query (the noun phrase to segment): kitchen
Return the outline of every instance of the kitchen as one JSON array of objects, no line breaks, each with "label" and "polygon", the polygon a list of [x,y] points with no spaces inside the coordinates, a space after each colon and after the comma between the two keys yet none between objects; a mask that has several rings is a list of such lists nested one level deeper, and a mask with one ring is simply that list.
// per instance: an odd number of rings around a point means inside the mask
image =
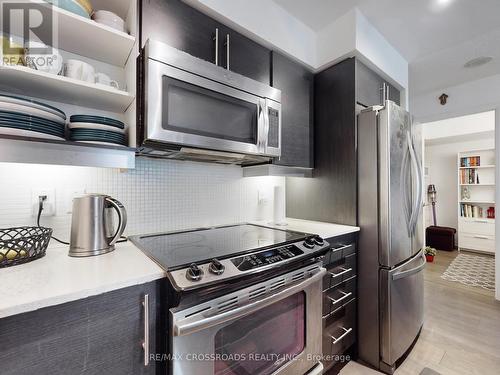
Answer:
[{"label": "kitchen", "polygon": [[[342,31],[353,33],[346,51],[317,49],[311,29],[282,8],[283,1],[262,1],[268,12],[252,12],[249,3],[199,0],[93,1],[73,0],[38,2],[29,0],[0,5],[38,11],[51,35],[43,47],[18,48],[23,44],[21,21],[2,24],[4,46],[0,80],[0,173],[6,179],[0,188],[1,285],[8,285],[0,301],[0,374],[153,374],[314,374],[346,372],[355,363],[393,374],[418,341],[424,320],[424,296],[422,143],[419,132],[409,113],[408,64],[356,7],[346,12],[324,38],[339,47]],[[58,63],[43,65],[47,53]],[[383,57],[369,46],[382,47]],[[337,29],[348,20],[347,30]]]}]

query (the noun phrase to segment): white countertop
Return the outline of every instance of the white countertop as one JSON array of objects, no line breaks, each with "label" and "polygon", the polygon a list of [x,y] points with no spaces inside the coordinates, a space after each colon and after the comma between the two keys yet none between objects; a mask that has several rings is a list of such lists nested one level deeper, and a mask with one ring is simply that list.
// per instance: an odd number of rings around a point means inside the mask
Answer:
[{"label": "white countertop", "polygon": [[[108,292],[122,288],[145,283],[166,277],[165,271],[140,250],[131,243],[131,242],[117,244],[115,251],[104,255],[82,258],[73,258],[68,256],[68,247],[63,245],[53,245],[48,248],[46,256],[32,262],[0,270],[0,286],[2,290],[0,301],[0,318],[27,312]],[[359,231],[358,227],[289,218],[284,226],[273,225],[270,221],[258,221],[252,222],[259,225],[320,235],[323,239]]]},{"label": "white countertop", "polygon": [[323,222],[313,221],[291,218],[285,218],[286,225],[274,225],[270,220],[264,221],[259,221],[253,222],[256,224],[280,229],[296,231],[319,235],[324,239],[360,231],[359,227],[335,224]]},{"label": "white countertop", "polygon": [[46,255],[42,258],[28,263],[7,268],[0,270],[0,285],[2,292],[0,299],[0,318],[31,311],[46,307],[80,299],[126,287],[145,283],[165,277],[167,273],[130,242],[117,244],[114,252],[98,256],[82,258],[68,257],[68,246],[58,245],[49,246]]}]

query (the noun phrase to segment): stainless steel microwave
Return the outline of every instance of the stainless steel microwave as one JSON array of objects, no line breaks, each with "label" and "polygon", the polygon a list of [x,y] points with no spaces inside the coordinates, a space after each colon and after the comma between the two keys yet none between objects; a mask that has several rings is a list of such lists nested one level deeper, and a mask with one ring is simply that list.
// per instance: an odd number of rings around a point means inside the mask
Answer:
[{"label": "stainless steel microwave", "polygon": [[149,40],[145,47],[142,63],[142,104],[139,134],[141,142],[138,152],[155,156],[161,156],[184,159],[198,159],[239,164],[255,164],[281,155],[281,92],[272,87],[219,67],[162,43]]}]

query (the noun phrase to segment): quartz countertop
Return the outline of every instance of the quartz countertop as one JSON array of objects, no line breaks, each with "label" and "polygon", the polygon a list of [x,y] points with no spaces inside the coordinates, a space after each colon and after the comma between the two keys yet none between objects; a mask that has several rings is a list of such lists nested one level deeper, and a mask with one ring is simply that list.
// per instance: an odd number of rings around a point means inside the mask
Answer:
[{"label": "quartz countertop", "polygon": [[81,258],[68,257],[68,246],[51,244],[43,258],[24,264],[0,269],[0,285],[2,289],[2,294],[0,298],[0,318],[31,311],[88,297],[131,286],[150,282],[167,276],[165,271],[150,259],[130,242],[116,244],[116,250],[105,255]]},{"label": "quartz countertop", "polygon": [[272,223],[272,220],[260,221],[252,222],[255,224],[279,229],[296,231],[318,235],[325,239],[360,231],[359,227],[335,224],[323,222],[313,221],[291,218],[285,218],[285,225],[276,225]]}]

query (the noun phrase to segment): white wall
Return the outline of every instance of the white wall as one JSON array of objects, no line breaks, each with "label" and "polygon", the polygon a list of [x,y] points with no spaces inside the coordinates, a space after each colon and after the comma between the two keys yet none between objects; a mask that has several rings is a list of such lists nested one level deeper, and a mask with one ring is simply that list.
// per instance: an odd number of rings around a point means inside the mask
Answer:
[{"label": "white wall", "polygon": [[442,138],[446,138],[460,136],[469,135],[486,132],[490,132],[495,130],[495,111],[488,111],[469,115],[451,118],[423,124],[423,137],[427,140],[437,140]]},{"label": "white wall", "polygon": [[[495,267],[496,289],[496,299],[500,301],[500,251],[497,249],[500,249],[500,221],[498,218],[495,222],[495,230],[496,238],[495,236],[496,248],[496,263]],[[497,187],[495,194],[495,202],[500,202],[500,188],[498,188],[500,185],[500,147],[497,147],[496,149],[495,166],[496,164],[495,173],[495,183]],[[495,124],[495,144],[500,146],[500,106],[496,107]]]},{"label": "white wall", "polygon": [[[32,192],[36,189],[54,189],[56,196],[56,217],[42,217],[42,224],[54,228],[54,235],[63,239],[68,239],[71,219],[70,211],[73,197],[85,193],[101,193],[113,196],[124,204],[128,213],[127,235],[157,232],[235,223],[251,220],[272,220],[273,194],[275,185],[284,186],[284,177],[256,177],[242,178],[242,168],[235,166],[225,166],[213,164],[138,158],[135,170],[125,170],[62,166],[0,163],[0,175],[2,179],[0,186],[0,227],[35,225],[35,219],[33,215]],[[266,204],[259,204],[259,198],[267,200]]]},{"label": "white wall", "polygon": [[[500,105],[500,74],[494,76],[474,81],[467,82],[456,86],[443,88],[439,90],[412,97],[410,99],[410,110],[417,120],[421,122],[428,122],[492,110],[496,108]],[[440,104],[438,98],[443,93],[449,94],[448,103],[444,106]]]},{"label": "white wall", "polygon": [[[447,143],[443,142],[438,144],[428,145],[425,146],[425,167],[429,167],[429,176],[428,183],[436,185],[437,195],[436,212],[437,210],[437,225],[451,227],[458,229],[458,184],[457,157],[458,152],[481,149],[492,148],[496,145],[493,138],[488,139]],[[431,207],[427,206],[426,220],[430,219],[430,213]],[[431,224],[426,221],[426,226]],[[455,240],[457,241],[458,235]]]}]

